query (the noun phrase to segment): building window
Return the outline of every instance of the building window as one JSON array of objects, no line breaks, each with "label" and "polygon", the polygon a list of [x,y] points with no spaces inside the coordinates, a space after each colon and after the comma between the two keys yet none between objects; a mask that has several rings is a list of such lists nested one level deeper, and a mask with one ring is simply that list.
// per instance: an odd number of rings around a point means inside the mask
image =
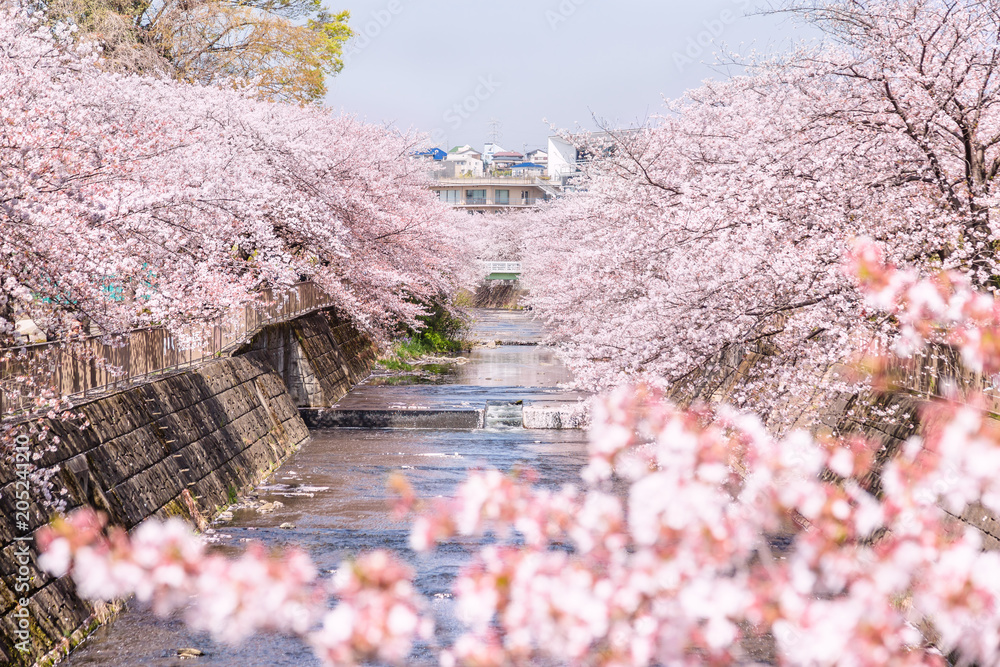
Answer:
[{"label": "building window", "polygon": [[466,190],[466,204],[486,204],[486,189],[476,189],[474,190]]},{"label": "building window", "polygon": [[530,192],[530,191],[521,190],[521,199],[523,204],[526,204],[531,203]]},{"label": "building window", "polygon": [[500,205],[507,205],[510,203],[509,198],[510,190],[495,190],[495,204]]},{"label": "building window", "polygon": [[440,201],[448,203],[455,204],[459,203],[460,197],[460,191],[456,190],[442,190],[438,192]]}]

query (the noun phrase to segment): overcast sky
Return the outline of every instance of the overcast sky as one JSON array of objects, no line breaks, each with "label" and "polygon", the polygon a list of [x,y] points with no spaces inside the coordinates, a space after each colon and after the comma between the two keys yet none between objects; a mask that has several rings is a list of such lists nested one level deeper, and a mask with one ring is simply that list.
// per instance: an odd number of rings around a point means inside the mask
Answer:
[{"label": "overcast sky", "polygon": [[329,81],[328,106],[352,112],[372,122],[384,122],[429,133],[442,148],[468,143],[480,149],[491,133],[490,119],[500,120],[501,145],[512,151],[544,146],[550,131],[546,121],[560,128],[593,127],[592,115],[628,126],[660,111],[663,95],[675,98],[707,77],[719,77],[713,53],[723,47],[737,51],[786,49],[790,41],[805,35],[785,18],[755,15],[756,0],[324,0],[330,10],[350,9],[352,27],[359,35],[347,46],[344,71]]}]

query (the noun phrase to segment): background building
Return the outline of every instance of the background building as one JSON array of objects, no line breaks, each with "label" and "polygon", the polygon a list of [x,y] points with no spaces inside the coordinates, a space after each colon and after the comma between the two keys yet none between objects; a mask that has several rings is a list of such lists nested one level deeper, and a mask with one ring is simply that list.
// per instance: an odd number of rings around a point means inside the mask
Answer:
[{"label": "background building", "polygon": [[439,176],[432,186],[440,200],[451,204],[458,208],[474,212],[496,211],[513,208],[534,207],[554,196],[540,182],[538,177],[493,176],[456,178],[447,176]]},{"label": "background building", "polygon": [[479,177],[483,176],[484,170],[483,155],[468,145],[453,148],[449,151],[444,161],[445,165],[444,173],[453,177]]},{"label": "background building", "polygon": [[458,146],[445,153],[440,149],[419,153],[435,159],[434,183],[431,187],[440,200],[471,213],[495,212],[509,209],[534,207],[561,194],[560,188],[551,182],[546,168],[551,150],[534,149],[528,153],[534,160],[529,160],[520,152],[506,150],[496,142],[488,142],[480,153],[468,145]]}]

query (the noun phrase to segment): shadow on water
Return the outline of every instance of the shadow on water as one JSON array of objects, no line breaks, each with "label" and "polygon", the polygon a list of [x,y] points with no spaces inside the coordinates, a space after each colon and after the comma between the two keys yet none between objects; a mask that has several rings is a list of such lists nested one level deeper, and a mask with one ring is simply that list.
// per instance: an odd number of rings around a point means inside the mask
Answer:
[{"label": "shadow on water", "polygon": [[458,373],[458,363],[446,363],[426,363],[416,364],[412,370],[395,372],[377,367],[369,378],[364,381],[365,386],[396,386],[425,385],[429,384],[436,385],[455,384]]},{"label": "shadow on water", "polygon": [[[418,589],[428,598],[438,626],[436,641],[446,645],[461,629],[452,612],[451,584],[477,541],[445,544],[431,555],[417,555],[408,548],[408,523],[395,520],[390,510],[387,477],[396,471],[405,474],[421,498],[449,497],[471,469],[491,467],[506,471],[525,465],[537,471],[540,484],[553,487],[576,481],[585,462],[585,435],[579,431],[536,431],[510,426],[511,403],[498,394],[496,418],[489,428],[474,430],[334,429],[315,431],[311,440],[255,492],[258,503],[282,503],[267,515],[253,509],[236,509],[232,522],[213,525],[211,537],[221,550],[236,553],[252,540],[271,546],[299,545],[310,554],[324,577],[329,577],[343,559],[373,549],[392,549],[416,568]],[[133,604],[131,610],[96,632],[68,659],[70,665],[203,665],[245,667],[260,665],[319,665],[308,644],[300,639],[271,635],[256,635],[239,646],[228,646],[188,630],[179,619],[159,619],[141,605]],[[544,348],[528,346],[477,350],[448,382],[481,386],[553,386],[569,377]],[[431,650],[424,646],[416,651],[410,664],[437,664]],[[205,652],[203,657],[181,661],[175,650],[192,646]],[[516,332],[515,322],[505,317],[503,325]],[[293,529],[279,528],[290,523]]]},{"label": "shadow on water", "polygon": [[411,374],[400,374],[402,375],[382,376],[376,376],[368,379],[365,383],[371,386],[400,386],[423,385],[436,385],[449,384],[448,378],[437,376],[431,376]]}]

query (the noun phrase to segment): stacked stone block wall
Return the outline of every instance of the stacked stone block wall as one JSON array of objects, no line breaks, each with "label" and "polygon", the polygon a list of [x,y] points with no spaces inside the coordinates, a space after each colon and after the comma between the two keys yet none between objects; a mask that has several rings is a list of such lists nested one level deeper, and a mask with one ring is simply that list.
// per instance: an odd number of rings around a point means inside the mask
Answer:
[{"label": "stacked stone block wall", "polygon": [[[331,405],[368,374],[376,350],[356,329],[322,312],[291,322],[268,327],[233,357],[221,359],[82,404],[76,409],[90,425],[82,429],[79,422],[46,421],[52,435],[60,438],[57,445],[33,442],[31,448],[42,455],[34,464],[53,473],[53,488],[65,490],[66,509],[88,504],[107,512],[112,522],[130,529],[150,517],[182,516],[200,528],[234,497],[259,483],[310,437],[298,407]],[[59,658],[114,612],[114,606],[90,604],[76,597],[68,578],[54,579],[40,572],[31,536],[50,519],[51,507],[44,502],[40,489],[31,488],[27,527],[16,526],[17,478],[11,466],[1,466],[0,475],[0,599],[0,664],[27,665]],[[28,652],[18,651],[18,600],[27,598]]]},{"label": "stacked stone block wall", "polygon": [[[964,367],[956,350],[944,346],[933,346],[908,359],[896,362],[890,372],[889,389],[832,397],[820,394],[794,397],[803,416],[802,422],[815,431],[825,431],[847,436],[862,435],[872,448],[873,463],[859,481],[875,493],[881,493],[880,472],[908,438],[920,434],[920,412],[930,401],[941,398],[947,386],[982,395],[989,410],[995,415],[1000,415],[1000,395],[987,378]],[[682,404],[696,401],[723,402],[748,383],[766,378],[768,351],[766,344],[747,348],[733,347],[716,356],[673,389],[672,398]],[[967,509],[959,519],[982,531],[985,548],[1000,550],[1000,520],[983,507],[976,505]],[[829,369],[841,373],[843,367]]]},{"label": "stacked stone block wall", "polygon": [[342,397],[355,385],[369,375],[377,350],[369,338],[357,330],[353,324],[329,312],[323,312],[266,329],[253,339],[241,352],[259,350],[267,355],[283,380],[297,406],[314,408],[332,405]]}]

